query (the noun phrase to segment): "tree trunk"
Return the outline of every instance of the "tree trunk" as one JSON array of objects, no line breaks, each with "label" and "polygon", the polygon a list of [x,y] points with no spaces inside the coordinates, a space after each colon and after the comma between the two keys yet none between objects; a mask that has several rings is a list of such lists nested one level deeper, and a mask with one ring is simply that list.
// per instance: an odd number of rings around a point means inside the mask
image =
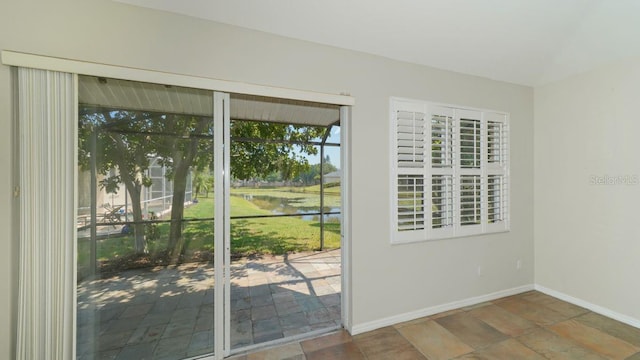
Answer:
[{"label": "tree trunk", "polygon": [[[143,222],[143,218],[141,202],[141,194],[142,186],[138,184],[125,172],[121,171],[120,174],[122,180],[131,199],[131,203],[133,214],[133,219],[134,223],[133,228],[135,240],[134,245],[135,254],[145,254],[147,251],[145,236],[145,226]],[[119,169],[122,169],[121,165],[118,165]],[[126,215],[127,209],[126,208],[125,213]]]},{"label": "tree trunk", "polygon": [[200,185],[196,185],[195,190],[195,195],[193,196],[194,200],[197,199],[200,192]]},{"label": "tree trunk", "polygon": [[136,188],[132,191],[127,187],[132,202],[133,220],[134,221],[133,230],[135,238],[134,246],[136,254],[143,254],[149,252],[146,246],[145,233],[145,225],[143,222],[143,216],[142,212],[140,188],[139,186],[133,186]]},{"label": "tree trunk", "polygon": [[[145,235],[145,226],[143,222],[143,218],[141,204],[141,195],[142,187],[137,179],[137,170],[129,168],[123,157],[116,157],[115,162],[118,168],[122,183],[124,183],[125,187],[131,198],[134,222],[133,230],[135,239],[134,244],[134,249],[136,254],[145,254],[147,250]],[[128,150],[121,134],[113,132],[108,135],[113,140],[116,148],[124,155]],[[105,119],[113,119],[110,113],[104,112]],[[137,161],[149,161],[143,156]],[[125,218],[127,211],[129,209],[125,209]]]},{"label": "tree trunk", "polygon": [[171,208],[171,222],[168,245],[168,249],[171,253],[171,258],[173,262],[177,262],[183,253],[185,240],[182,234],[182,222],[184,215],[184,204],[186,195],[187,177],[189,173],[189,165],[192,161],[179,161],[174,170],[172,203]]},{"label": "tree trunk", "polygon": [[[198,146],[199,142],[198,138],[190,138],[186,146],[182,149],[174,143],[174,149],[172,157],[174,168],[173,189],[170,232],[167,249],[170,254],[172,262],[177,262],[184,251],[185,240],[182,234],[182,222],[184,214],[184,203],[185,199],[188,174],[198,151]],[[196,134],[205,130],[210,119],[205,117],[198,119],[194,129]],[[188,131],[185,135],[189,135]]]}]

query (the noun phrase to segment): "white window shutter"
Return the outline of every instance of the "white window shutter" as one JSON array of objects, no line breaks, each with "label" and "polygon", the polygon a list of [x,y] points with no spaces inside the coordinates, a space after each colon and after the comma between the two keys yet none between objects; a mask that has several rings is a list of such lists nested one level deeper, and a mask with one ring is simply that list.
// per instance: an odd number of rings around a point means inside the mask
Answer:
[{"label": "white window shutter", "polygon": [[485,115],[487,131],[486,160],[487,161],[486,168],[487,177],[486,186],[486,205],[487,209],[486,226],[486,231],[503,231],[508,230],[509,226],[509,157],[509,137],[507,115],[498,113],[487,112]]},{"label": "white window shutter", "polygon": [[392,193],[393,219],[392,242],[406,242],[474,235],[509,230],[509,143],[508,114],[496,112],[434,104],[415,100],[391,99],[393,149]]},{"label": "white window shutter", "polygon": [[394,151],[393,160],[394,164],[393,168],[394,198],[393,207],[394,219],[392,239],[398,242],[422,241],[425,237],[425,229],[428,219],[428,215],[425,211],[426,195],[425,167],[428,159],[428,139],[427,134],[428,128],[425,107],[409,102],[392,103],[392,114],[393,120],[392,124]]}]

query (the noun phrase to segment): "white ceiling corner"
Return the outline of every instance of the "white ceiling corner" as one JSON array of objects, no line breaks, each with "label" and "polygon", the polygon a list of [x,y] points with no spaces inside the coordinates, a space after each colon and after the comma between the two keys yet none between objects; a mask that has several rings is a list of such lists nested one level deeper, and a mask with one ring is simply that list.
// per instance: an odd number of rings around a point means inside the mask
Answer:
[{"label": "white ceiling corner", "polygon": [[387,1],[355,0],[207,0],[115,0],[120,2],[177,13],[293,38],[359,51],[394,59],[519,84],[536,86],[572,75],[623,58],[640,56],[640,0],[401,0]]}]

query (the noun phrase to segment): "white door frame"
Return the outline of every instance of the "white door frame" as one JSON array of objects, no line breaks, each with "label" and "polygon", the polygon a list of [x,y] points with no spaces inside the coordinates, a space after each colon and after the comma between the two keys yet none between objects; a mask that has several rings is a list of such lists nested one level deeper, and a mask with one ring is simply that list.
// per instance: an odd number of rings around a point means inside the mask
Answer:
[{"label": "white door frame", "polygon": [[347,331],[351,332],[352,321],[351,282],[351,199],[351,166],[350,162],[351,156],[350,136],[351,130],[351,106],[340,106],[340,138],[341,146],[340,150],[342,174],[341,185],[341,213],[342,217],[341,228],[341,309],[342,325]]},{"label": "white door frame", "polygon": [[[230,97],[228,93],[214,91],[213,95],[214,149],[214,194],[215,198],[214,237],[214,358],[219,359],[229,355],[230,311],[230,294],[229,283],[230,269],[229,254],[230,244],[229,223],[230,219],[229,208],[229,182],[230,178],[229,153],[229,117]],[[216,330],[222,329],[222,334],[216,334]]]}]

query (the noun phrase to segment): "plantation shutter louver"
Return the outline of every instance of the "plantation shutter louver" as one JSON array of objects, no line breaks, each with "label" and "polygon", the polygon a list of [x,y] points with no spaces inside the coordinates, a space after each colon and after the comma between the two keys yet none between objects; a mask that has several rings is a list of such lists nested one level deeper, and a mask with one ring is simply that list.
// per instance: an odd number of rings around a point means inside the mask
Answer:
[{"label": "plantation shutter louver", "polygon": [[453,119],[451,116],[443,115],[433,115],[431,120],[431,163],[432,167],[449,168],[453,166]]},{"label": "plantation shutter louver", "polygon": [[432,175],[432,229],[443,228],[453,226],[454,218],[454,205],[453,201],[454,197],[454,192],[453,175]]},{"label": "plantation shutter louver", "polygon": [[480,120],[474,119],[465,119],[461,118],[459,121],[460,135],[460,166],[463,168],[480,168],[481,158],[481,128]]},{"label": "plantation shutter louver", "polygon": [[487,203],[488,223],[497,223],[502,221],[506,221],[507,205],[507,191],[505,177],[502,175],[488,175],[487,194]]},{"label": "plantation shutter louver", "polygon": [[487,128],[487,144],[488,154],[487,159],[489,163],[501,163],[504,158],[504,144],[505,142],[503,138],[503,124],[500,122],[492,121],[488,121]]},{"label": "plantation shutter louver", "polygon": [[417,112],[401,111],[397,111],[397,158],[399,167],[420,167],[424,166],[425,154],[425,114]]},{"label": "plantation shutter louver", "polygon": [[424,229],[424,222],[425,218],[424,207],[424,178],[420,175],[399,175],[398,180],[398,231],[419,230]]},{"label": "plantation shutter louver", "polygon": [[460,178],[460,224],[463,226],[480,224],[481,218],[481,179],[480,175],[462,175]]}]

